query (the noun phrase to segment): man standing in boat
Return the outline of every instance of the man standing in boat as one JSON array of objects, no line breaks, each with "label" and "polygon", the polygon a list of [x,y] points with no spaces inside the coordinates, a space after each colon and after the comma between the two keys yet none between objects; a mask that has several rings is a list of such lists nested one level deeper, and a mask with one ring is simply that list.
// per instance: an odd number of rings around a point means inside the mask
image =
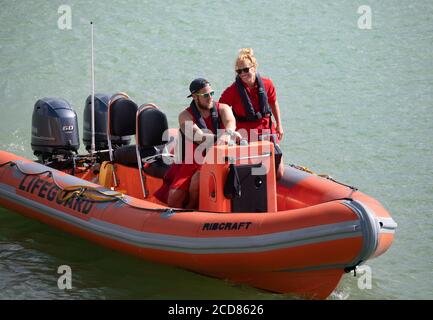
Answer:
[{"label": "man standing in boat", "polygon": [[173,164],[165,176],[163,186],[159,189],[155,195],[158,199],[166,203],[171,207],[176,207],[197,208],[198,204],[199,188],[199,170],[202,163],[202,157],[195,151],[200,144],[205,150],[214,144],[227,144],[232,139],[239,139],[241,136],[235,131],[236,127],[236,121],[232,111],[228,105],[214,101],[213,97],[214,93],[210,84],[205,78],[197,78],[191,82],[189,87],[192,100],[190,106],[183,110],[179,115],[180,137],[181,135],[183,159],[181,163],[177,163]]}]

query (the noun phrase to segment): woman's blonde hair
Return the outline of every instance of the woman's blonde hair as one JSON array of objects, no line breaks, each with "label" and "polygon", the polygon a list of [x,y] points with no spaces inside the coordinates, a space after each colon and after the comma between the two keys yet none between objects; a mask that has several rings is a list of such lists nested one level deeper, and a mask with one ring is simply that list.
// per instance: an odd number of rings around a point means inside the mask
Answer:
[{"label": "woman's blonde hair", "polygon": [[238,57],[236,59],[235,64],[235,68],[236,68],[239,62],[247,61],[250,62],[253,67],[257,67],[258,65],[258,64],[255,57],[254,58],[254,53],[252,48],[241,48],[239,51]]}]

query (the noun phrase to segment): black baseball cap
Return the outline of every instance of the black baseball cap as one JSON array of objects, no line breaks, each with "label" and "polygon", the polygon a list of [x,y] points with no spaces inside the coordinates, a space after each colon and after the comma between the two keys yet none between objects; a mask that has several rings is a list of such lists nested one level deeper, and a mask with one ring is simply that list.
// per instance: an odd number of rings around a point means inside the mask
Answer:
[{"label": "black baseball cap", "polygon": [[203,88],[211,84],[205,79],[203,78],[195,78],[191,83],[189,87],[189,89],[191,93],[187,98],[191,97],[192,95]]}]

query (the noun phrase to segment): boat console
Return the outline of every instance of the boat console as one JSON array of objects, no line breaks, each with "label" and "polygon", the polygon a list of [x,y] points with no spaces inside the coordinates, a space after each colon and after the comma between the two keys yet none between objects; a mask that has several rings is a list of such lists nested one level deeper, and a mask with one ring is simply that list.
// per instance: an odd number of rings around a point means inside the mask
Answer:
[{"label": "boat console", "polygon": [[275,166],[274,149],[274,143],[267,141],[261,141],[259,142],[253,142],[248,145],[231,145],[233,146],[219,145],[213,146],[207,153],[204,163],[200,170],[200,186],[199,211],[226,212],[273,212],[277,211]]}]

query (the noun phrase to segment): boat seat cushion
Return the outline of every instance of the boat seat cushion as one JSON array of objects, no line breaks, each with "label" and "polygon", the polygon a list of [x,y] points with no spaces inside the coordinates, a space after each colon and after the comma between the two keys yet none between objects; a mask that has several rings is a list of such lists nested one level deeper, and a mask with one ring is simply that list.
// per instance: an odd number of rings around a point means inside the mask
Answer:
[{"label": "boat seat cushion", "polygon": [[162,159],[158,159],[158,160],[154,162],[149,164],[145,167],[143,167],[143,172],[150,176],[158,178],[163,179],[163,178],[170,167],[170,165],[167,165]]},{"label": "boat seat cushion", "polygon": [[130,167],[137,167],[137,162],[136,149],[135,145],[127,145],[129,146],[124,146],[117,148],[114,152],[114,161],[112,162],[116,163]]},{"label": "boat seat cushion", "polygon": [[[125,166],[137,168],[138,170],[138,166],[136,152],[136,145],[130,145],[128,146],[124,146],[116,149],[114,153],[114,162]],[[159,178],[163,178],[163,177],[170,166],[164,163],[163,159],[159,159],[154,162],[143,168],[143,172],[151,176]],[[156,154],[156,149],[152,147],[150,148],[142,148],[140,154],[142,158],[150,156]]]}]

